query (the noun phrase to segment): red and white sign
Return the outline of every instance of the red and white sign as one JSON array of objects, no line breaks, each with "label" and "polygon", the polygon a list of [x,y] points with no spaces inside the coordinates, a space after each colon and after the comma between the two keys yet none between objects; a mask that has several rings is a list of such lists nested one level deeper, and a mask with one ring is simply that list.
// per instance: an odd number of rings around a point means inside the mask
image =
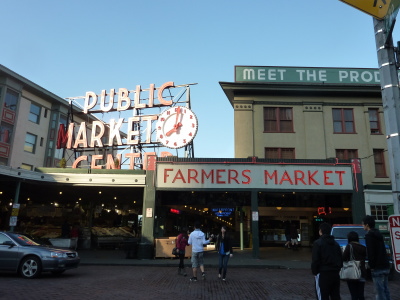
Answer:
[{"label": "red and white sign", "polygon": [[351,165],[337,167],[330,165],[301,165],[247,164],[235,164],[231,163],[221,164],[211,164],[157,163],[157,175],[156,186],[159,188],[189,188],[187,189],[199,188],[203,189],[224,188],[244,189],[259,188],[281,188],[293,190],[311,189],[316,190],[353,190],[353,176]]},{"label": "red and white sign", "polygon": [[388,219],[392,245],[393,252],[394,266],[396,270],[396,271],[400,273],[400,215],[393,215],[388,217],[390,218]]}]

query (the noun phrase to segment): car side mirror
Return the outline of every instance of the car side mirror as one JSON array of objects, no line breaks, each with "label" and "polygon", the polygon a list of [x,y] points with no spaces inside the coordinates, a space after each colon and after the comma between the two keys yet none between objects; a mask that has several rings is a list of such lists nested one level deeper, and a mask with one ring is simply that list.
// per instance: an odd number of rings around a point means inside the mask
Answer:
[{"label": "car side mirror", "polygon": [[11,247],[15,246],[13,245],[15,244],[11,241],[4,241],[2,245],[7,245]]}]

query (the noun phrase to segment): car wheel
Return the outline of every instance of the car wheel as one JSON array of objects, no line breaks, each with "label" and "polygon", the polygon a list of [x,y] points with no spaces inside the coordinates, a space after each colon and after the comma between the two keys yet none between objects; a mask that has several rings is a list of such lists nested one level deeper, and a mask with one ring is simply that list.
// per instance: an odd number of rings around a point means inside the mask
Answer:
[{"label": "car wheel", "polygon": [[41,272],[41,262],[39,258],[34,256],[30,256],[23,259],[20,266],[19,272],[21,276],[27,279],[30,279],[35,278],[39,276]]}]

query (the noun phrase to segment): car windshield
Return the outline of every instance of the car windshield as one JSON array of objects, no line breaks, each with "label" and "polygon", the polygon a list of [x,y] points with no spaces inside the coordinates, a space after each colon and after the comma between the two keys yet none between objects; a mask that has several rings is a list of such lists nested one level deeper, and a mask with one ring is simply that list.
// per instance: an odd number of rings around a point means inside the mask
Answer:
[{"label": "car windshield", "polygon": [[347,239],[347,235],[350,231],[354,231],[358,233],[359,237],[359,239],[364,239],[365,237],[366,231],[361,227],[355,227],[357,228],[351,227],[334,227],[332,230],[332,235],[333,235],[335,239]]},{"label": "car windshield", "polygon": [[24,246],[28,246],[35,245],[37,246],[41,244],[39,244],[27,237],[23,235],[19,234],[10,234],[11,237],[21,245]]}]

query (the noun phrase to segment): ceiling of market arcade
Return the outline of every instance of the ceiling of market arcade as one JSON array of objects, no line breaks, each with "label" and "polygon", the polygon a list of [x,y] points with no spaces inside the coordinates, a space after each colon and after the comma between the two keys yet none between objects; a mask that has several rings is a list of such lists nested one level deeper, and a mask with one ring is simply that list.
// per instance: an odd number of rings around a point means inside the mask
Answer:
[{"label": "ceiling of market arcade", "polygon": [[[100,205],[102,204],[115,207],[116,204],[120,209],[129,205],[141,205],[143,201],[143,187],[128,187],[88,186],[75,186],[67,184],[59,184],[38,182],[29,180],[21,180],[18,203],[30,205],[55,205],[61,207],[72,207],[78,204],[84,206],[92,203],[92,205]],[[15,201],[17,186],[17,180],[6,176],[0,176],[0,206],[9,205]]]}]

